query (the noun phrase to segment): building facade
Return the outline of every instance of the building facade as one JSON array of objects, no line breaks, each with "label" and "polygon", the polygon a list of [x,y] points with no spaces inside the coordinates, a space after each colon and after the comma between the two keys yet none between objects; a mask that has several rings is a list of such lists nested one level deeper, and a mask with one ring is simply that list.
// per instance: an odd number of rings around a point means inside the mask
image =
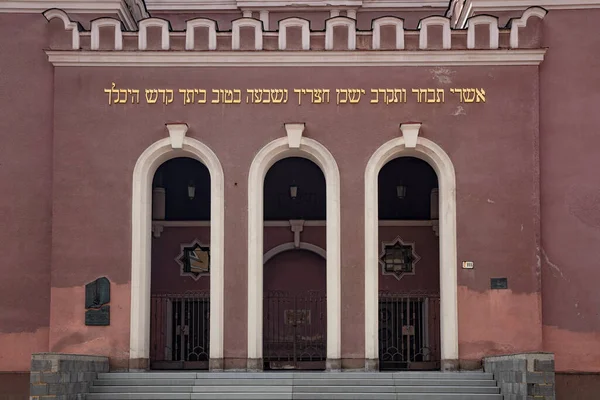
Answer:
[{"label": "building facade", "polygon": [[327,370],[480,369],[485,356],[533,352],[554,353],[558,393],[591,393],[600,388],[600,297],[597,290],[600,226],[597,162],[600,37],[596,33],[600,1],[522,0],[389,1],[385,0],[280,1],[232,0],[198,1],[81,1],[11,1],[0,4],[0,105],[1,248],[0,315],[0,372],[6,385],[16,387],[30,367],[32,354],[45,352],[109,356],[111,370],[183,369],[262,370],[289,368]]}]

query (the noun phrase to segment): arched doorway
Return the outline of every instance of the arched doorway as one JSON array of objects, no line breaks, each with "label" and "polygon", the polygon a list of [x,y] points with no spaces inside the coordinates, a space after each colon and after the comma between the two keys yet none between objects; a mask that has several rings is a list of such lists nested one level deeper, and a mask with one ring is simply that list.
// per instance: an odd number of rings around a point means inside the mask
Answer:
[{"label": "arched doorway", "polygon": [[210,350],[210,256],[211,177],[207,167],[199,161],[191,158],[181,157],[168,160],[159,166],[153,178],[152,189],[152,218],[153,230],[151,270],[150,369],[208,369]]},{"label": "arched doorway", "polygon": [[325,244],[326,240],[326,189],[325,178],[320,168],[310,160],[298,157],[289,157],[276,162],[267,172],[264,184],[264,248],[268,250],[263,259],[263,353],[264,369],[325,369],[327,356],[327,313]]},{"label": "arched doorway", "polygon": [[370,158],[365,171],[365,357],[367,370],[379,369],[379,284],[381,245],[379,240],[378,193],[379,172],[388,162],[399,157],[414,157],[427,162],[434,170],[437,176],[439,188],[438,194],[439,216],[438,224],[439,235],[440,335],[440,369],[445,370],[454,370],[458,368],[458,330],[457,295],[456,184],[455,170],[449,156],[435,143],[425,138],[420,137],[408,146],[406,140],[402,137],[393,139],[380,146]]},{"label": "arched doorway", "polygon": [[413,157],[400,157],[387,162],[378,173],[378,207],[379,225],[378,234],[380,245],[378,281],[379,285],[379,327],[378,334],[379,370],[439,370],[440,362],[439,322],[440,314],[438,215],[438,185],[436,173],[427,162]]}]

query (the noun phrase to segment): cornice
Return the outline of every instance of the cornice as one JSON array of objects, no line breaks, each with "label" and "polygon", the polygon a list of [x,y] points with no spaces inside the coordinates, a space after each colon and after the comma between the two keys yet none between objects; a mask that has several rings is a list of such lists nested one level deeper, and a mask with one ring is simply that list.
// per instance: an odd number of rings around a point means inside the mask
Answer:
[{"label": "cornice", "polygon": [[416,0],[303,0],[210,0],[203,1],[195,0],[146,0],[147,8],[152,11],[182,11],[215,10],[260,9],[270,9],[284,8],[287,10],[324,8],[328,9],[335,8],[352,8],[399,9],[408,9],[435,8],[446,9],[448,6],[448,0],[428,0],[424,1]]},{"label": "cornice", "polygon": [[544,60],[546,49],[530,50],[509,50],[403,51],[357,51],[349,52],[325,51],[297,52],[293,51],[279,52],[258,52],[226,51],[222,52],[148,51],[141,52],[121,51],[46,51],[50,63],[57,67],[69,66],[82,67],[241,67],[253,66],[258,67],[304,67],[308,66],[331,67],[357,67],[368,66],[377,67],[392,66],[396,67],[431,66],[537,66]]},{"label": "cornice", "polygon": [[567,10],[578,9],[585,9],[600,8],[600,0],[466,0],[460,16],[457,22],[457,27],[464,28],[468,19],[476,13],[491,13],[499,11],[522,11],[531,7],[541,7],[547,10],[552,10],[563,9]]},{"label": "cornice", "polygon": [[60,9],[68,13],[83,14],[99,14],[116,13],[125,26],[129,30],[137,30],[137,26],[136,21],[127,5],[126,0],[64,0],[60,1],[44,0],[37,0],[33,1],[25,0],[15,1],[4,1],[0,2],[0,13],[42,13],[49,9]]}]

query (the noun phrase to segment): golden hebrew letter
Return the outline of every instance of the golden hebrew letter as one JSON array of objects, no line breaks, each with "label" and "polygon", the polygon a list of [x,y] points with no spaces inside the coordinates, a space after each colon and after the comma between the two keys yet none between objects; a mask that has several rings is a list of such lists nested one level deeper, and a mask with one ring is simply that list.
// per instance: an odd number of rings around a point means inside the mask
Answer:
[{"label": "golden hebrew letter", "polygon": [[412,93],[418,94],[417,95],[417,102],[420,103],[422,102],[421,93],[422,92],[418,89],[412,89]]},{"label": "golden hebrew letter", "polygon": [[371,99],[370,103],[375,104],[377,104],[379,101],[379,90],[377,89],[371,89],[371,93],[374,94],[375,94],[376,97],[373,99]]},{"label": "golden hebrew letter", "polygon": [[349,92],[350,98],[350,100],[349,100],[351,104],[355,104],[359,103],[361,98],[361,94],[365,94],[365,90],[363,89],[349,89],[348,94]]},{"label": "golden hebrew letter", "polygon": [[[427,89],[427,92],[425,97],[427,103],[434,103],[436,102],[436,98],[435,97],[436,91],[433,89]],[[430,94],[433,96],[429,97],[429,95]]]},{"label": "golden hebrew letter", "polygon": [[[127,103],[128,99],[128,94],[127,89],[121,89],[118,91],[119,95],[115,103],[123,103],[121,104]],[[121,94],[125,95],[124,96],[124,98],[121,98]]]},{"label": "golden hebrew letter", "polygon": [[329,103],[330,99],[330,91],[329,89],[325,89],[323,90],[324,98],[326,98],[326,100],[324,100],[324,102]]},{"label": "golden hebrew letter", "polygon": [[146,99],[148,104],[154,104],[157,102],[159,93],[158,94],[158,90],[154,89],[146,89],[145,92]]},{"label": "golden hebrew letter", "polygon": [[220,90],[216,89],[212,89],[212,93],[217,95],[217,98],[212,100],[211,102],[212,104],[216,104],[220,103]]},{"label": "golden hebrew letter", "polygon": [[165,103],[166,97],[166,90],[164,89],[158,89],[158,93],[161,94],[162,94],[163,104]]},{"label": "golden hebrew letter", "polygon": [[236,104],[240,104],[241,102],[241,90],[239,89],[234,89],[233,92],[234,96],[237,95],[237,99],[234,97],[233,103]]},{"label": "golden hebrew letter", "polygon": [[268,89],[261,89],[262,93],[267,95],[267,99],[263,99],[263,104],[270,104],[271,102],[271,91]]},{"label": "golden hebrew letter", "polygon": [[132,103],[135,103],[139,104],[139,93],[140,91],[136,89],[128,89],[128,92],[131,96]]},{"label": "golden hebrew letter", "polygon": [[246,103],[253,103],[254,95],[254,90],[252,89],[248,89],[246,90],[247,92]]},{"label": "golden hebrew letter", "polygon": [[395,92],[394,89],[387,89],[386,92],[387,96],[386,94],[385,100],[386,104],[393,103],[398,103],[399,101],[398,97],[397,97]]},{"label": "golden hebrew letter", "polygon": [[164,104],[168,104],[167,105],[173,102],[174,98],[174,92],[172,89],[168,89],[166,90],[165,91]]},{"label": "golden hebrew letter", "polygon": [[202,98],[197,102],[202,104],[206,103],[206,90],[202,89],[195,89],[194,92],[196,94],[201,95],[199,94],[203,95],[203,98]]},{"label": "golden hebrew letter", "polygon": [[478,103],[481,102],[485,103],[486,101],[486,93],[484,89],[476,89],[477,100],[476,100]]},{"label": "golden hebrew letter", "polygon": [[114,90],[116,86],[116,85],[113,81],[112,85],[112,89],[104,89],[104,92],[108,94],[108,104],[111,105],[113,101],[112,98],[112,94],[116,92],[118,98],[118,91],[116,90]]},{"label": "golden hebrew letter", "polygon": [[[394,89],[394,97],[396,101],[395,102],[405,103],[406,101],[406,89]],[[399,98],[398,96],[399,93]]]},{"label": "golden hebrew letter", "polygon": [[273,103],[278,104],[283,103],[287,103],[288,95],[288,90],[286,89],[272,89],[271,92],[271,99]]},{"label": "golden hebrew letter", "polygon": [[262,89],[254,89],[254,103],[262,103],[262,96],[263,94]]},{"label": "golden hebrew letter", "polygon": [[460,101],[462,104],[463,100],[463,90],[461,89],[452,89],[452,88],[450,89],[451,93],[458,93],[460,96]]},{"label": "golden hebrew letter", "polygon": [[228,104],[233,104],[233,92],[234,91],[225,89],[226,90],[221,89],[221,93],[223,98],[223,103]]},{"label": "golden hebrew letter", "polygon": [[[348,102],[348,90],[346,89],[336,89],[337,95],[337,104],[344,104]],[[345,99],[340,99],[340,93],[345,95]]]},{"label": "golden hebrew letter", "polygon": [[301,105],[302,91],[301,89],[294,89],[294,92],[298,94],[298,97],[299,103],[297,104]]},{"label": "golden hebrew letter", "polygon": [[444,103],[445,101],[445,90],[443,89],[437,89],[436,92],[437,96],[436,101],[438,103]]},{"label": "golden hebrew letter", "polygon": [[463,89],[463,94],[464,102],[467,103],[474,103],[476,99],[476,93],[475,89]]},{"label": "golden hebrew letter", "polygon": [[194,90],[186,89],[179,89],[179,94],[180,92],[183,96],[183,104],[185,105],[193,103],[195,101],[194,96]]}]

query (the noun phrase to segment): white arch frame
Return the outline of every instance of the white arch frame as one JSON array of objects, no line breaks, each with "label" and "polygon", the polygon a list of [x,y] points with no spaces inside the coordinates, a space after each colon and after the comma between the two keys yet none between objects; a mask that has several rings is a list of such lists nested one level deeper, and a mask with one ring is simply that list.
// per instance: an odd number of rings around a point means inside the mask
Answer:
[{"label": "white arch frame", "polygon": [[147,50],[147,29],[151,27],[157,27],[161,28],[161,50],[170,50],[170,22],[166,20],[159,18],[151,17],[138,22],[139,31],[138,35],[138,50]]},{"label": "white arch frame", "polygon": [[114,31],[114,50],[123,50],[122,25],[121,21],[108,17],[105,18],[99,18],[91,21],[91,50],[98,50],[100,45],[100,28],[105,27],[113,27]]},{"label": "white arch frame", "polygon": [[203,27],[208,28],[208,50],[216,50],[217,46],[217,23],[213,20],[205,18],[195,18],[197,19],[188,20],[186,23],[186,50],[194,50],[195,46],[195,29],[199,27]]},{"label": "white arch frame", "polygon": [[180,149],[169,137],[158,141],[147,148],[137,160],[133,174],[132,213],[132,245],[131,290],[130,349],[130,360],[148,360],[150,347],[150,302],[152,199],[152,181],[157,168],[167,160],[177,157],[187,157],[196,159],[204,164],[209,171],[211,180],[211,229],[210,233],[211,259],[210,288],[210,359],[211,369],[219,369],[222,364],[223,352],[224,244],[224,175],[222,167],[215,153],[207,146],[195,139],[184,137]]},{"label": "white arch frame", "polygon": [[336,16],[325,21],[326,28],[325,39],[325,50],[333,50],[334,46],[334,28],[339,26],[343,26],[347,27],[347,50],[356,50],[356,20],[347,17],[341,16]]},{"label": "white arch frame", "polygon": [[299,146],[287,137],[282,137],[269,143],[258,152],[251,164],[248,181],[248,345],[248,370],[260,369],[262,365],[263,348],[263,240],[264,230],[263,211],[264,180],[267,172],[272,165],[283,158],[294,157],[304,157],[314,162],[322,169],[326,182],[326,223],[327,313],[327,369],[339,369],[341,357],[341,294],[340,239],[341,234],[340,221],[340,178],[338,166],[332,154],[321,144],[315,140],[304,137],[299,138]]},{"label": "white arch frame", "polygon": [[302,250],[309,251],[320,256],[324,259],[327,258],[326,254],[326,250],[316,245],[310,243],[304,242],[300,242],[297,247],[294,242],[287,242],[289,243],[284,243],[277,246],[264,253],[263,258],[263,265],[265,264],[274,257],[282,253],[293,250]]},{"label": "white arch frame", "polygon": [[451,49],[451,45],[452,39],[451,30],[450,19],[445,17],[439,16],[431,16],[421,20],[419,23],[418,28],[420,30],[419,35],[419,48],[423,50],[428,48],[428,31],[430,26],[442,26],[443,32],[443,49]]},{"label": "white arch frame", "polygon": [[387,142],[377,149],[368,162],[365,172],[365,356],[368,370],[374,368],[378,361],[378,297],[379,251],[378,218],[378,176],[381,169],[385,164],[395,158],[408,156],[419,158],[429,163],[436,172],[439,182],[440,275],[441,331],[441,358],[443,370],[456,369],[458,361],[457,278],[456,208],[456,181],[454,167],[448,155],[436,143],[424,138],[417,138],[416,147],[407,147],[403,136]]},{"label": "white arch frame", "polygon": [[254,28],[255,36],[255,50],[263,50],[263,25],[261,21],[252,18],[244,17],[232,21],[232,50],[240,50],[241,42],[240,29],[243,27],[250,27]]},{"label": "white arch frame", "polygon": [[467,22],[468,26],[467,31],[467,49],[474,49],[476,45],[476,27],[479,25],[488,25],[489,31],[489,49],[497,50],[499,46],[499,35],[498,18],[493,16],[485,15],[477,15],[479,16],[471,17]]},{"label": "white arch frame", "polygon": [[521,18],[517,19],[511,20],[510,27],[510,48],[519,48],[519,28],[526,28],[529,18],[536,17],[542,20],[544,19],[548,12],[544,8],[538,7],[530,7],[522,14]]},{"label": "white arch frame", "polygon": [[389,16],[387,17],[382,17],[375,19],[372,23],[373,27],[372,42],[372,50],[379,50],[381,47],[381,27],[386,26],[394,26],[396,31],[396,43],[395,47],[398,51],[404,49],[405,44],[404,35],[404,20],[401,18]]},{"label": "white arch frame", "polygon": [[310,21],[300,18],[287,18],[280,21],[279,22],[278,44],[279,50],[286,50],[287,46],[287,28],[292,27],[301,27],[301,32],[302,50],[310,50]]},{"label": "white arch frame", "polygon": [[81,26],[78,22],[74,22],[70,20],[68,16],[63,10],[57,9],[50,9],[42,13],[49,23],[54,17],[59,19],[63,22],[65,30],[71,31],[72,35],[72,50],[79,50],[80,46],[80,30],[82,30]]}]

